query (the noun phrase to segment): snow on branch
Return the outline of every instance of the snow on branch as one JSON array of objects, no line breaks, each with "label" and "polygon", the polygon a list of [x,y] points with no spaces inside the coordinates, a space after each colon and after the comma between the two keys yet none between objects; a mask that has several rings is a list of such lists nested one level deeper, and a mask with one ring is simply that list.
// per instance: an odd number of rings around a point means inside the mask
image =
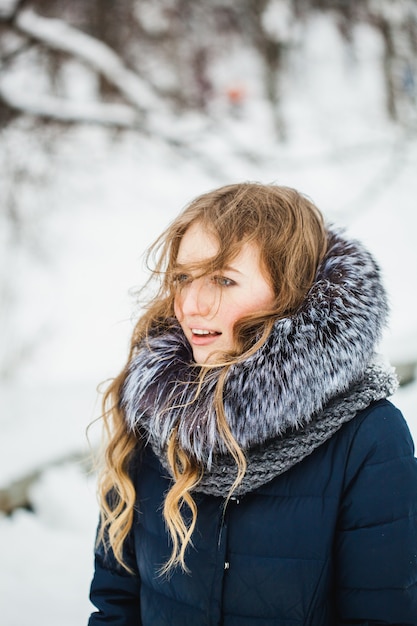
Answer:
[{"label": "snow on branch", "polygon": [[162,110],[161,101],[148,84],[137,75],[126,67],[122,60],[109,46],[87,34],[80,31],[70,26],[63,21],[58,19],[45,18],[37,15],[29,8],[17,14],[14,24],[19,31],[53,49],[68,53],[82,60],[106,78],[108,82],[115,86],[128,102],[141,112]]},{"label": "snow on branch", "polygon": [[54,467],[63,466],[68,463],[77,463],[78,466],[84,467],[86,471],[91,471],[91,458],[83,452],[70,452],[60,458],[54,459],[47,461],[32,471],[14,480],[8,484],[0,484],[0,512],[8,514],[12,513],[15,509],[31,505],[30,498],[30,491],[32,486],[41,476],[46,471]]},{"label": "snow on branch", "polygon": [[17,11],[20,0],[0,0],[0,20],[7,20],[12,18]]},{"label": "snow on branch", "polygon": [[120,104],[92,103],[84,102],[73,102],[49,96],[28,94],[0,83],[0,97],[9,107],[22,113],[64,122],[79,123],[90,123],[128,128],[138,127],[139,123],[137,112],[131,106]]}]

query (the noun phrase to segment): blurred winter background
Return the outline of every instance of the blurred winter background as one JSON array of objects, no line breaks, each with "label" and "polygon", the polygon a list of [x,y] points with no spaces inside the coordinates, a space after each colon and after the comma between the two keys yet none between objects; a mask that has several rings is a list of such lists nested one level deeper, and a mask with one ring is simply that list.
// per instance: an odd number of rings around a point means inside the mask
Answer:
[{"label": "blurred winter background", "polygon": [[[380,348],[397,367],[403,383],[395,398],[417,437],[417,320],[416,316],[417,222],[417,0],[211,0],[0,0],[0,560],[0,623],[4,626],[74,626],[86,623],[90,607],[87,599],[97,512],[94,475],[90,475],[85,427],[101,413],[96,386],[122,368],[137,307],[131,291],[145,280],[142,252],[187,202],[196,195],[219,185],[246,180],[292,185],[310,196],[332,220],[367,243],[381,264],[392,300],[391,325]],[[98,426],[91,431],[93,446],[100,436]]]}]

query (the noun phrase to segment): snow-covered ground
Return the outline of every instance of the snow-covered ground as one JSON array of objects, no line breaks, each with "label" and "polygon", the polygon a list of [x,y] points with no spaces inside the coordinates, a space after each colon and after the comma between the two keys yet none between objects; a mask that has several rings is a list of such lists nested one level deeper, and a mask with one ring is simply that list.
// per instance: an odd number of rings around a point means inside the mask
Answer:
[{"label": "snow-covered ground", "polygon": [[[188,149],[174,150],[158,140],[125,133],[114,140],[100,128],[82,128],[67,133],[54,154],[49,183],[28,200],[29,207],[47,207],[39,227],[47,233],[43,266],[21,250],[14,258],[14,281],[19,293],[19,307],[7,338],[42,335],[32,357],[23,365],[15,381],[0,389],[0,489],[45,464],[51,463],[31,488],[32,513],[22,509],[0,520],[0,623],[4,626],[71,626],[86,623],[90,608],[87,599],[97,515],[94,480],[76,463],[52,465],[61,458],[88,449],[84,431],[90,421],[101,413],[95,387],[123,366],[136,305],[130,291],[145,280],[142,252],[189,199],[213,187],[245,179],[292,185],[310,196],[331,221],[344,226],[373,250],[383,268],[392,303],[391,327],[381,348],[394,363],[417,361],[417,336],[415,279],[417,216],[416,137],[386,123],[383,105],[382,78],[376,67],[381,41],[370,28],[357,28],[356,62],[349,55],[330,20],[318,17],[307,31],[298,64],[286,89],[284,113],[289,125],[288,143],[278,144],[274,138],[271,116],[258,88],[256,59],[245,55],[248,97],[238,115],[232,115],[220,93],[209,118],[190,114],[174,128],[179,137],[193,139]],[[401,388],[394,400],[403,411],[417,441],[417,384]],[[240,74],[242,51],[230,56],[228,67],[213,68],[219,84]],[[31,149],[24,122],[6,130],[22,151]],[[94,425],[91,437],[96,442],[99,429]]]}]

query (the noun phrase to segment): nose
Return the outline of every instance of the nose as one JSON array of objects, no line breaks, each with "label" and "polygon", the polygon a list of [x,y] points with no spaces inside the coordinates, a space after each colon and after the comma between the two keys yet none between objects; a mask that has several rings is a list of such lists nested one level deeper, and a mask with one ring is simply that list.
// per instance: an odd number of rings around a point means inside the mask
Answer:
[{"label": "nose", "polygon": [[191,281],[183,287],[179,296],[179,302],[181,311],[183,316],[193,316],[198,315],[203,317],[208,315],[212,309],[214,304],[214,295],[212,287],[204,276]]}]

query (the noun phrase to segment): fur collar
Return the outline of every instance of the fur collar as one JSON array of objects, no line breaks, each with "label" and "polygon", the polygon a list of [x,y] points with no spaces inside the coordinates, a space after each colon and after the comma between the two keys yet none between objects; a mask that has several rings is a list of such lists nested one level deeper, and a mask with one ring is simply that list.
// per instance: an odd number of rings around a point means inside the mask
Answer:
[{"label": "fur collar", "polygon": [[[333,399],[340,397],[364,379],[387,317],[387,302],[378,267],[372,257],[358,242],[345,239],[339,232],[329,231],[328,250],[318,270],[316,279],[299,311],[292,316],[277,321],[267,343],[250,358],[231,367],[225,383],[224,402],[226,416],[232,433],[240,447],[247,452],[288,433],[306,429],[310,423],[315,423],[323,410]],[[128,427],[150,443],[159,456],[163,456],[172,429],[177,426],[181,447],[209,470],[217,457],[227,452],[218,430],[213,404],[213,396],[220,370],[216,368],[209,373],[195,401],[199,368],[193,363],[191,349],[178,324],[174,322],[172,328],[141,343],[130,365],[122,392],[121,401]],[[391,382],[379,397],[393,387]]]}]

